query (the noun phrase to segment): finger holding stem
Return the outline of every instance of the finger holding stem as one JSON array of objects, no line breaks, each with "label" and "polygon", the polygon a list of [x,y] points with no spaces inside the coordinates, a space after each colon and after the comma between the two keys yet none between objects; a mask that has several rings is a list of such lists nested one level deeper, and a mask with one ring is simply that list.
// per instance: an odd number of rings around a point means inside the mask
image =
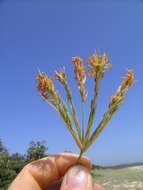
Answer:
[{"label": "finger holding stem", "polygon": [[84,151],[81,150],[80,154],[77,161],[77,164],[80,164],[80,160],[84,152]]}]

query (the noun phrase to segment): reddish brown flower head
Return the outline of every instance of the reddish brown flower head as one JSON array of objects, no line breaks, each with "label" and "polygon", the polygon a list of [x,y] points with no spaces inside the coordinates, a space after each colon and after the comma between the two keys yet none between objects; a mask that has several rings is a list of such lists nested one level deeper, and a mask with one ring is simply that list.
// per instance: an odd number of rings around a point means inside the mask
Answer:
[{"label": "reddish brown flower head", "polygon": [[114,95],[110,97],[110,100],[109,103],[110,101],[109,106],[110,107],[113,105],[119,106],[121,103],[123,99],[123,97],[122,96]]},{"label": "reddish brown flower head", "polygon": [[110,100],[109,107],[114,105],[115,106],[119,106],[122,102],[129,87],[131,87],[134,81],[134,74],[132,70],[127,69],[127,74],[124,80],[117,90],[116,94],[110,97]]},{"label": "reddish brown flower head", "polygon": [[124,82],[125,86],[130,87],[131,87],[134,81],[134,74],[132,70],[127,69],[127,74],[124,80]]},{"label": "reddish brown flower head", "polygon": [[45,73],[41,73],[39,69],[36,79],[38,81],[38,85],[37,88],[41,96],[44,100],[48,100],[50,102],[54,105],[56,104],[55,97],[54,86],[53,82],[53,78],[48,78],[48,77]]},{"label": "reddish brown flower head", "polygon": [[45,73],[41,73],[39,69],[38,74],[36,78],[36,80],[40,81],[39,82],[37,87],[39,92],[41,93],[50,92],[54,92],[54,88],[53,79],[52,78],[48,78],[48,77]]},{"label": "reddish brown flower head", "polygon": [[73,56],[72,61],[74,64],[75,68],[74,72],[75,70],[76,80],[83,84],[85,83],[86,79],[85,71],[85,67],[84,66],[81,58],[79,57],[74,57]]},{"label": "reddish brown flower head", "polygon": [[84,101],[87,95],[87,91],[85,91],[84,86],[86,79],[86,71],[84,66],[83,63],[82,59],[79,57],[74,57],[73,56],[72,61],[74,64],[75,79],[76,79],[78,84],[78,88],[81,94],[83,101]]},{"label": "reddish brown flower head", "polygon": [[66,82],[66,76],[65,69],[63,66],[63,70],[58,69],[55,73],[54,75],[57,80],[63,84],[67,83]]},{"label": "reddish brown flower head", "polygon": [[102,55],[97,55],[96,52],[96,50],[93,55],[89,57],[88,56],[87,63],[90,68],[91,68],[88,72],[89,76],[100,78],[102,78],[104,74],[105,71],[113,67],[112,66],[112,65],[108,63],[108,58],[105,52],[102,57]]}]

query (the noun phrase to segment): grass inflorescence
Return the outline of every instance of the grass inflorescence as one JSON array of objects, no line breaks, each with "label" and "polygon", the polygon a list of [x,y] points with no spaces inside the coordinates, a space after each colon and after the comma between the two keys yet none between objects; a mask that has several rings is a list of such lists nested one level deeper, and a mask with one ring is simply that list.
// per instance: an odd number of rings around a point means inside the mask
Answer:
[{"label": "grass inflorescence", "polygon": [[[81,97],[82,121],[82,126],[80,127],[76,112],[74,105],[71,91],[68,84],[65,70],[64,66],[62,70],[58,69],[51,78],[48,77],[45,72],[40,73],[40,69],[36,78],[38,82],[38,86],[37,87],[40,94],[42,98],[56,110],[68,129],[80,150],[80,155],[77,162],[79,162],[82,155],[92,145],[95,140],[99,135],[119,108],[125,97],[126,92],[132,85],[134,81],[134,74],[132,70],[127,69],[127,74],[121,84],[118,88],[115,94],[110,97],[108,107],[104,114],[102,119],[91,135],[90,136],[90,131],[93,124],[96,113],[97,102],[98,98],[98,94],[100,85],[100,81],[104,78],[104,75],[106,71],[112,68],[112,65],[108,62],[108,58],[106,54],[98,55],[95,50],[94,54],[89,57],[86,62],[90,69],[87,72],[82,60],[80,57],[72,57],[72,61],[74,65],[75,79],[77,82],[78,89],[80,93]],[[91,101],[89,117],[87,126],[85,131],[84,120],[84,104],[86,100],[88,93],[85,87],[86,80],[87,76],[92,77],[94,81],[94,95]],[[62,84],[66,94],[70,109],[69,113],[68,107],[65,101],[61,100],[61,97],[58,91],[56,91],[54,85],[53,80],[57,79],[61,84]],[[73,126],[72,119],[74,123]]]}]

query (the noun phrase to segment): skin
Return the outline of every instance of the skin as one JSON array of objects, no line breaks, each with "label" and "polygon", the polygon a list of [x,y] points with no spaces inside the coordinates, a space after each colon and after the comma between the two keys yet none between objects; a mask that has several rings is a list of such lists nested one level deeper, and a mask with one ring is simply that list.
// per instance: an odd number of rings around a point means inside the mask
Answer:
[{"label": "skin", "polygon": [[[30,163],[31,164],[26,165],[15,179],[10,186],[8,190],[42,190],[46,189],[51,190],[57,190],[62,189],[60,190],[65,190],[65,186],[63,185],[67,176],[66,176],[68,172],[66,172],[77,164],[77,161],[78,155],[70,153],[61,153],[56,155],[47,157]],[[87,170],[87,172],[89,176],[87,177],[91,178],[91,176],[89,172],[91,168],[91,163],[89,159],[83,156],[80,161],[80,164],[83,169]],[[97,184],[93,184],[91,188],[88,189],[99,190],[104,190],[101,186]],[[63,181],[61,178],[64,176]]]}]

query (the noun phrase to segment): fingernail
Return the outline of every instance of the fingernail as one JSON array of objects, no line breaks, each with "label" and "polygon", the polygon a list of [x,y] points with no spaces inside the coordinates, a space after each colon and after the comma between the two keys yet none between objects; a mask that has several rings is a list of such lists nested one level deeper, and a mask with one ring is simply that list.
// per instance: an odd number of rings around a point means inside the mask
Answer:
[{"label": "fingernail", "polygon": [[75,166],[71,168],[67,173],[66,179],[65,180],[65,184],[67,188],[67,189],[71,189],[86,190],[91,190],[92,184],[92,180],[90,175],[88,169],[84,168],[86,167],[80,166]]}]

